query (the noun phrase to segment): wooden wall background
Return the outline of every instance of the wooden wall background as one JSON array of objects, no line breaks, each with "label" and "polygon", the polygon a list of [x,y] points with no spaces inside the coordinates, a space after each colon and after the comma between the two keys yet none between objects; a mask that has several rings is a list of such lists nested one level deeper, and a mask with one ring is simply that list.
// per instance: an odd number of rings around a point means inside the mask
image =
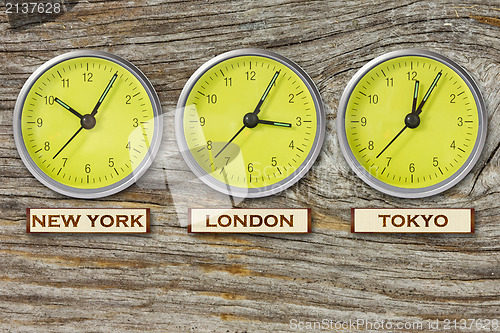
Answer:
[{"label": "wooden wall background", "polygon": [[[429,319],[500,318],[500,2],[493,0],[453,1],[303,1],[299,0],[171,1],[64,1],[65,12],[56,16],[17,15],[0,14],[0,332],[272,332],[291,331],[289,320],[351,320],[420,321]],[[187,235],[185,207],[196,206],[200,197],[207,197],[211,206],[229,204],[228,199],[194,180],[177,149],[173,129],[175,107],[179,93],[188,78],[202,63],[221,52],[244,47],[265,48],[282,54],[301,65],[315,81],[327,106],[328,129],[325,144],[313,170],[295,186],[268,199],[238,201],[237,207],[285,206],[313,208],[313,233],[308,235]],[[470,175],[450,191],[428,199],[405,200],[389,197],[369,188],[350,171],[338,147],[335,123],[338,101],[348,80],[364,63],[385,52],[412,47],[433,50],[446,55],[468,69],[482,90],[489,116],[489,134],[483,154]],[[163,107],[165,130],[161,150],[152,168],[139,183],[118,194],[98,200],[73,200],[46,189],[27,171],[17,153],[12,132],[12,113],[17,96],[26,79],[39,65],[58,54],[83,48],[109,51],[132,61],[149,77],[158,92]],[[68,207],[151,207],[153,223],[152,234],[144,236],[90,235],[29,235],[25,233],[25,208],[41,206]],[[407,207],[421,206],[476,207],[476,234],[470,235],[366,235],[350,233],[350,208],[354,206]]]}]

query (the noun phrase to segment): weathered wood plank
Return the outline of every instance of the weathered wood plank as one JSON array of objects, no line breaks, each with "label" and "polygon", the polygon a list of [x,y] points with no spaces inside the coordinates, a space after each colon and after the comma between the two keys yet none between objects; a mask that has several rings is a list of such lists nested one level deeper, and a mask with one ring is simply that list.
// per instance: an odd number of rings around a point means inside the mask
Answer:
[{"label": "weathered wood plank", "polygon": [[[487,0],[461,2],[379,1],[160,1],[152,1],[64,1],[67,11],[54,17],[28,17],[0,14],[0,329],[9,332],[167,331],[236,332],[290,331],[289,320],[365,320],[420,321],[429,319],[500,318],[500,95],[498,85],[500,69],[499,2]],[[313,233],[309,235],[190,235],[186,234],[186,208],[198,206],[202,197],[209,206],[231,205],[230,200],[195,180],[180,155],[175,140],[173,122],[178,95],[189,76],[205,61],[222,52],[243,47],[267,48],[294,60],[308,72],[318,86],[327,108],[328,127],[325,145],[313,169],[297,185],[271,198],[237,202],[237,207],[311,207],[313,211]],[[350,171],[338,147],[335,121],[339,99],[349,78],[366,62],[385,52],[410,47],[430,49],[448,56],[467,69],[483,91],[489,118],[489,134],[483,154],[470,175],[450,191],[428,199],[408,200],[389,197],[369,188]],[[45,61],[61,53],[82,48],[98,49],[116,53],[137,65],[149,77],[158,92],[164,111],[164,140],[154,165],[137,184],[118,194],[98,200],[76,200],[59,195],[44,187],[28,173],[18,156],[12,134],[12,113],[18,92],[30,74]],[[151,236],[64,235],[26,235],[24,229],[25,207],[58,206],[63,207],[151,207],[153,223]],[[476,207],[476,231],[475,235],[366,235],[350,233],[350,208],[356,206],[413,207],[423,206]]]}]

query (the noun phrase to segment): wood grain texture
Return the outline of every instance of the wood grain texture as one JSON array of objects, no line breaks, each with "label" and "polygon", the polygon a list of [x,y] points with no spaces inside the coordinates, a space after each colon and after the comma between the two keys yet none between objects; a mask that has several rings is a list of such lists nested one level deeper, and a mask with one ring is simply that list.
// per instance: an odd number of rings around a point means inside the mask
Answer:
[{"label": "wood grain texture", "polygon": [[[0,332],[287,332],[291,318],[305,321],[358,319],[412,322],[433,319],[500,318],[500,53],[499,2],[493,0],[455,1],[302,1],[298,0],[172,1],[64,1],[65,12],[56,16],[5,15],[3,6],[0,21]],[[308,235],[187,235],[186,226],[187,207],[199,207],[202,198],[208,206],[232,205],[229,199],[195,180],[180,156],[175,139],[173,123],[177,98],[188,77],[203,63],[221,52],[244,47],[271,49],[295,61],[308,72],[317,85],[326,104],[328,124],[325,145],[313,169],[296,186],[270,198],[235,202],[236,207],[311,207],[313,211],[313,232]],[[461,64],[474,77],[484,96],[489,119],[489,131],[486,146],[477,165],[460,184],[442,194],[426,199],[408,200],[392,198],[367,187],[349,168],[339,150],[335,121],[339,99],[347,82],[364,63],[385,52],[412,47],[434,50]],[[134,63],[149,77],[158,92],[164,111],[164,138],[156,162],[139,182],[121,193],[98,200],[74,200],[45,188],[27,171],[17,153],[12,132],[12,115],[16,97],[29,75],[44,62],[58,54],[83,48],[110,51]],[[29,235],[25,233],[25,208],[38,207],[149,207],[152,211],[152,234],[145,236],[87,235]],[[475,207],[477,232],[473,235],[367,235],[350,233],[350,207],[398,207]]]}]

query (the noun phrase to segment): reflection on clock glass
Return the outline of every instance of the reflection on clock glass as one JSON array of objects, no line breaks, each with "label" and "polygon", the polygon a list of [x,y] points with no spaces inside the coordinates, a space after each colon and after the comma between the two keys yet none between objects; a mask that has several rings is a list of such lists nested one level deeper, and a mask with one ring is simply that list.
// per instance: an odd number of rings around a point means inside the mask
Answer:
[{"label": "reflection on clock glass", "polygon": [[[410,54],[388,57],[361,71],[355,82],[344,93],[341,109],[345,106],[345,114],[341,116],[340,135],[341,145],[348,160],[361,177],[370,184],[390,194],[412,197],[425,196],[435,194],[453,185],[465,176],[477,159],[484,144],[485,118],[479,91],[466,72],[454,69],[457,65],[447,65],[448,60],[433,53],[421,51],[422,55],[410,50]],[[344,134],[347,146],[342,146]]]},{"label": "reflection on clock glass", "polygon": [[208,68],[191,86],[186,99],[182,119],[183,134],[191,159],[200,172],[222,184],[241,189],[257,189],[272,186],[291,178],[307,162],[316,143],[318,129],[320,125],[317,113],[317,102],[309,87],[293,69],[274,59],[258,55],[240,55],[223,60]]},{"label": "reflection on clock glass", "polygon": [[106,59],[95,57],[77,57],[60,62],[48,69],[35,80],[25,98],[21,119],[22,138],[28,154],[44,174],[61,184],[80,189],[97,189],[114,184],[133,173],[135,169],[146,157],[153,137],[154,125],[153,107],[147,92],[139,80],[129,71],[116,63]]}]

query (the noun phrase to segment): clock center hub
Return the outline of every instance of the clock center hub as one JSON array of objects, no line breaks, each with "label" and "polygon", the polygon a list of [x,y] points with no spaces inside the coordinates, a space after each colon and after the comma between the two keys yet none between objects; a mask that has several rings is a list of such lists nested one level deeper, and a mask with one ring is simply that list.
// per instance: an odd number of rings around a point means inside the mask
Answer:
[{"label": "clock center hub", "polygon": [[405,125],[410,128],[413,129],[419,126],[420,122],[420,119],[418,115],[413,113],[409,113],[405,118]]},{"label": "clock center hub", "polygon": [[81,126],[86,129],[89,130],[95,127],[96,123],[96,120],[94,116],[90,114],[85,114],[81,119]]},{"label": "clock center hub", "polygon": [[259,120],[258,116],[253,113],[248,113],[244,116],[243,121],[244,125],[249,128],[253,128],[257,126]]}]

